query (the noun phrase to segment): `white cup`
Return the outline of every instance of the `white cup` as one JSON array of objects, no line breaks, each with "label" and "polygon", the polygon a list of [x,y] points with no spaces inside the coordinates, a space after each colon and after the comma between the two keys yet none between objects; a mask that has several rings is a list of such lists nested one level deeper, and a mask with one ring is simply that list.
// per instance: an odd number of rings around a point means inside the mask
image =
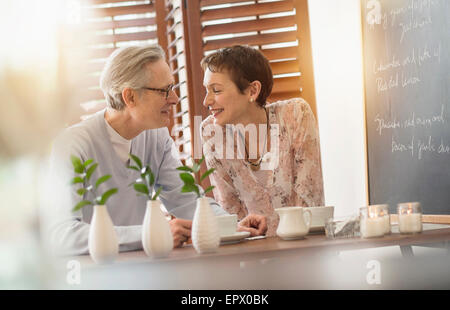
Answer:
[{"label": "white cup", "polygon": [[236,233],[237,225],[237,217],[236,213],[231,215],[225,215],[217,216],[217,220],[219,227],[219,232],[220,236],[228,236],[233,235]]}]

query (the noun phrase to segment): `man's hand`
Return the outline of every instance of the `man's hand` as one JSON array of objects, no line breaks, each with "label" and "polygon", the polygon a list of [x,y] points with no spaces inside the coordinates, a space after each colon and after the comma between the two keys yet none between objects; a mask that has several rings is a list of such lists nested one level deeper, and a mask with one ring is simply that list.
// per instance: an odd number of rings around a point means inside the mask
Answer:
[{"label": "man's hand", "polygon": [[256,214],[248,214],[244,219],[239,222],[238,226],[237,231],[245,231],[250,232],[252,237],[255,236],[264,235],[266,232],[268,227],[267,226],[267,221],[265,216]]},{"label": "man's hand", "polygon": [[185,241],[186,242],[189,239],[191,235],[192,221],[190,220],[181,219],[177,218],[173,218],[173,219],[169,221],[171,231],[173,236],[174,246],[175,247],[181,247]]}]

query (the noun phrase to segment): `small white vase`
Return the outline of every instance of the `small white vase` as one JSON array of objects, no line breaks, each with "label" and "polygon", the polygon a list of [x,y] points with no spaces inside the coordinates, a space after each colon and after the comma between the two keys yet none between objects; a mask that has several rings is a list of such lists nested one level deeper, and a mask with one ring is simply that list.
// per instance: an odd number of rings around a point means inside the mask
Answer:
[{"label": "small white vase", "polygon": [[158,258],[167,257],[173,248],[173,237],[171,232],[169,223],[160,208],[161,202],[157,200],[148,200],[142,228],[142,244],[145,252],[149,257]]},{"label": "small white vase", "polygon": [[211,207],[207,198],[197,198],[197,205],[193,220],[192,227],[192,231],[191,235],[194,248],[199,253],[211,253],[216,251],[220,244],[220,237],[218,224],[217,219]]},{"label": "small white vase", "polygon": [[95,205],[92,218],[90,225],[88,244],[89,252],[92,259],[99,264],[105,264],[114,262],[114,261],[117,256],[119,251],[118,240],[112,221],[107,210],[106,205]]}]

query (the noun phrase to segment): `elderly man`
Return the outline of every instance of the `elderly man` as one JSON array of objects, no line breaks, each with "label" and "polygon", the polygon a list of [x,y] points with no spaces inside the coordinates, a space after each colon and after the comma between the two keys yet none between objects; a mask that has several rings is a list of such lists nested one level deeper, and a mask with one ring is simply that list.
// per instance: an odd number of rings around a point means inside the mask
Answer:
[{"label": "elderly man", "polygon": [[[91,178],[95,179],[108,173],[113,177],[101,185],[100,192],[115,187],[119,189],[118,193],[110,198],[107,203],[109,213],[115,226],[119,241],[119,250],[124,251],[141,249],[141,225],[145,213],[146,197],[137,195],[129,184],[137,178],[136,172],[127,168],[130,152],[143,160],[143,165],[149,165],[155,175],[155,188],[163,187],[160,198],[167,210],[175,217],[169,222],[173,236],[175,248],[181,246],[190,238],[192,220],[196,204],[196,195],[192,193],[181,193],[182,183],[176,168],[182,164],[175,156],[174,143],[167,130],[170,119],[169,111],[178,101],[178,97],[172,89],[174,81],[161,48],[157,46],[129,47],[116,50],[109,58],[102,73],[100,84],[107,102],[107,108],[97,113],[90,118],[65,130],[55,141],[51,157],[52,173],[60,184],[66,185],[74,175],[70,159],[71,153],[85,160],[91,158],[100,164]],[[61,186],[55,193],[54,206],[54,216],[58,218],[51,223],[50,236],[53,244],[65,253],[74,255],[88,253],[88,243],[89,225],[93,212],[92,207],[86,207],[72,214],[71,210],[80,199],[74,187]],[[252,235],[264,234],[267,228],[265,218],[259,215],[251,214],[240,223],[239,230],[251,231]],[[218,215],[227,213],[211,198],[214,212]],[[91,199],[95,197],[83,197],[83,199]]]}]

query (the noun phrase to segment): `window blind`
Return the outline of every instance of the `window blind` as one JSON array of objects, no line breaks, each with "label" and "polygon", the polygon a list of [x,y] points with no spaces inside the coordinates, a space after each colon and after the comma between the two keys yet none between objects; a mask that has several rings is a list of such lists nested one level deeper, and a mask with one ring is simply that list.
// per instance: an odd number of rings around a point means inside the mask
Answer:
[{"label": "window blind", "polygon": [[190,108],[189,104],[190,100],[190,93],[193,91],[189,89],[188,78],[189,65],[186,58],[187,47],[186,40],[187,34],[185,30],[185,12],[183,6],[183,1],[179,0],[169,0],[165,1],[166,9],[166,14],[165,19],[167,23],[167,28],[166,32],[167,38],[167,59],[175,80],[175,89],[179,98],[179,104],[173,107],[173,125],[170,132],[180,153],[181,160],[188,164],[192,164],[191,160],[192,158],[192,132]]}]

